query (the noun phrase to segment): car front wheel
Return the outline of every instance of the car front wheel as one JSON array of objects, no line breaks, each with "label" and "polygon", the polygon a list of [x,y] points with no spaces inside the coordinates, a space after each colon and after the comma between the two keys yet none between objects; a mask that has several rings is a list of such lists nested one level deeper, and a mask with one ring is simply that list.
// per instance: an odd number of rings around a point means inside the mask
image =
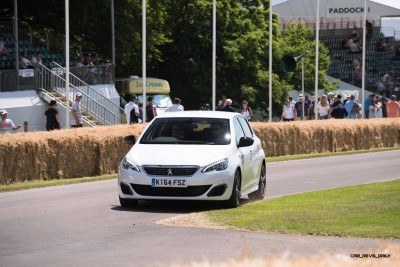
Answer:
[{"label": "car front wheel", "polygon": [[260,176],[259,181],[259,185],[258,190],[249,194],[249,199],[252,200],[263,200],[265,196],[266,188],[266,171],[265,164],[263,161],[261,168]]},{"label": "car front wheel", "polygon": [[239,170],[237,170],[234,177],[234,180],[232,192],[230,199],[225,202],[225,207],[228,208],[235,208],[239,206],[240,204],[241,185],[241,176]]}]

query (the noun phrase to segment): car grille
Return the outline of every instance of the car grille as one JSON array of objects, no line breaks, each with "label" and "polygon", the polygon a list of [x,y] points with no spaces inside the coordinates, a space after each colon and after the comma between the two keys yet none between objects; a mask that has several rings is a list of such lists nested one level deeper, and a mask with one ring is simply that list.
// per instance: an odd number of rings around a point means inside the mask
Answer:
[{"label": "car grille", "polygon": [[187,167],[166,167],[164,166],[160,167],[156,167],[144,166],[144,168],[145,172],[149,175],[156,176],[192,176],[198,169],[199,168],[195,166]]},{"label": "car grille", "polygon": [[135,192],[141,195],[146,196],[159,196],[182,197],[194,197],[203,195],[204,193],[208,191],[211,186],[212,185],[194,186],[189,186],[185,188],[162,187],[154,187],[147,185],[131,184],[131,185]]}]

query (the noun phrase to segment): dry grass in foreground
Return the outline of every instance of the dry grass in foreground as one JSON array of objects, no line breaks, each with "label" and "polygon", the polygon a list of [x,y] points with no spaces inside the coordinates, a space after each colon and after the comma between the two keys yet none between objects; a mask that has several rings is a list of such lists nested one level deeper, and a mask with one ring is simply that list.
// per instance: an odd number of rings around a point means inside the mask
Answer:
[{"label": "dry grass in foreground", "polygon": [[288,251],[279,256],[251,258],[245,257],[241,257],[237,259],[233,259],[222,262],[208,262],[208,261],[184,263],[176,263],[169,266],[174,267],[304,267],[335,267],[339,266],[354,267],[364,266],[367,267],[386,267],[399,266],[400,258],[400,246],[392,245],[382,245],[377,251],[359,252],[354,252],[354,254],[347,255],[338,253],[336,254],[307,257],[291,255]]}]

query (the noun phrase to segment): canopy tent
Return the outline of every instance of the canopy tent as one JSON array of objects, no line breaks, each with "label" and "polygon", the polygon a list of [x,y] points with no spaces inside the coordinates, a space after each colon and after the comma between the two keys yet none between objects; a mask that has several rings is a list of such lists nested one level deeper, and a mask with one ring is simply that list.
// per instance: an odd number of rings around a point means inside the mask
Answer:
[{"label": "canopy tent", "polygon": [[[319,11],[321,22],[338,22],[362,20],[364,9],[364,0],[320,0],[320,7]],[[295,23],[311,23],[315,22],[316,16],[316,7],[317,0],[289,0],[273,6],[273,11],[279,15],[280,20],[282,24]],[[385,4],[370,0],[371,1],[367,1],[368,10],[367,17],[371,20],[379,20],[383,16],[400,16],[400,5],[394,1],[384,1]]]}]

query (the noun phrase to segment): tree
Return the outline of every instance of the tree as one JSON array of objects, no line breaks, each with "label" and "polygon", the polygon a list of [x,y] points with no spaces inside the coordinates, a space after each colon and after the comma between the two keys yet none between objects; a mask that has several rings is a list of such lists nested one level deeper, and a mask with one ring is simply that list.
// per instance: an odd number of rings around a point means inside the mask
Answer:
[{"label": "tree", "polygon": [[[305,91],[313,94],[315,85],[315,47],[316,43],[313,39],[313,31],[302,24],[292,26],[288,26],[284,33],[277,43],[277,53],[284,55],[298,56],[304,54],[306,50],[310,52],[304,59],[305,64],[304,71],[304,75]],[[332,86],[325,76],[330,64],[330,60],[327,49],[324,45],[320,43],[319,48],[319,61],[318,88],[330,90]],[[277,73],[297,90],[301,90],[301,67],[299,62],[298,65],[299,65],[293,73],[285,73],[281,68]]]},{"label": "tree", "polygon": [[[212,31],[212,0],[147,0],[147,76],[167,79],[171,86],[171,94],[182,99],[186,109],[197,109],[205,103],[211,103]],[[268,0],[217,0],[217,98],[224,94],[233,99],[236,105],[244,98],[248,100],[252,107],[266,110],[268,105],[268,81],[269,77],[268,62],[269,19]],[[301,87],[301,68],[292,73],[283,71],[281,60],[285,54],[296,56],[309,49],[310,53],[305,60],[305,90],[311,93],[314,91],[315,47],[312,30],[300,25],[289,27],[282,33],[279,28],[278,19],[274,14],[273,21],[273,109],[279,113],[289,90]],[[70,0],[70,29],[71,47],[81,47],[83,51],[97,52],[102,58],[111,58],[111,24],[109,0],[88,0],[84,1]],[[125,77],[132,75],[142,76],[142,0],[117,0],[115,4],[116,62],[116,77]],[[46,0],[38,1],[18,0],[20,19],[28,22],[34,31],[38,33],[46,32],[64,34],[64,1],[56,1]],[[329,90],[331,86],[324,76],[330,63],[327,49],[320,44],[319,75],[319,87]],[[3,0],[0,4],[0,16],[12,16],[12,5]]]}]

